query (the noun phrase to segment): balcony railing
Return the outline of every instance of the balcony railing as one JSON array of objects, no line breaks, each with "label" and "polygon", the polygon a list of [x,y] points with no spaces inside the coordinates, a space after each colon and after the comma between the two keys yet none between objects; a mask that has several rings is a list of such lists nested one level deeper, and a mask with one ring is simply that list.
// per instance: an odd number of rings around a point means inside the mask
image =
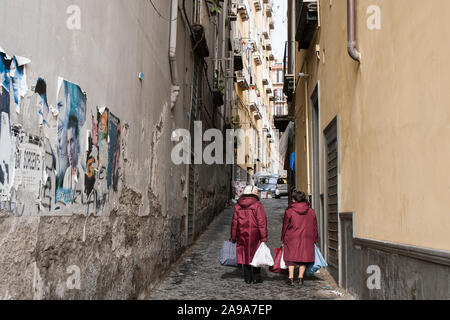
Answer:
[{"label": "balcony railing", "polygon": [[261,11],[262,7],[261,2],[261,0],[253,0],[254,2],[255,10],[257,11]]},{"label": "balcony railing", "polygon": [[241,88],[243,90],[248,90],[248,89],[250,85],[250,77],[249,73],[243,70],[241,71],[237,71],[236,74],[236,79],[238,84]]},{"label": "balcony railing", "polygon": [[258,66],[262,64],[262,58],[260,53],[255,53],[253,57],[256,64],[257,66],[258,64]]},{"label": "balcony railing", "polygon": [[238,4],[237,8],[238,12],[240,15],[243,21],[247,21],[249,18],[249,13],[247,0],[238,0]]}]

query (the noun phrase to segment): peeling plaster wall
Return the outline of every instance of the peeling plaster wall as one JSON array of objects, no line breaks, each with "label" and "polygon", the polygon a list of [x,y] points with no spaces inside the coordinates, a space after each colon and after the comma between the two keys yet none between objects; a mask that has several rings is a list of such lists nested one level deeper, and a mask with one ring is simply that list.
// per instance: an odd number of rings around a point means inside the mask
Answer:
[{"label": "peeling plaster wall", "polygon": [[[8,54],[28,57],[32,62],[26,66],[30,91],[40,77],[46,80],[48,105],[57,105],[57,80],[61,77],[78,85],[87,95],[86,119],[99,108],[106,107],[121,120],[120,179],[117,191],[110,190],[106,208],[97,214],[87,214],[83,206],[69,205],[62,216],[57,211],[46,214],[36,209],[35,199],[19,195],[1,207],[0,216],[0,296],[15,299],[145,299],[167,269],[187,247],[186,218],[186,166],[174,166],[171,161],[171,132],[178,128],[188,128],[192,82],[193,58],[189,35],[182,19],[178,21],[178,65],[181,91],[176,107],[170,111],[170,71],[168,57],[169,23],[157,15],[146,0],[83,0],[75,1],[81,12],[81,30],[67,29],[67,20],[72,16],[66,12],[72,2],[43,0],[5,0],[0,3],[0,20],[5,27],[0,30],[0,45]],[[227,200],[227,166],[200,167],[197,171],[197,193],[196,234],[200,233],[223,208]],[[24,129],[37,136],[41,135],[38,120],[34,119],[32,105],[28,110],[30,116],[18,117],[11,105],[11,123],[20,123]],[[158,10],[168,18],[170,10],[170,1],[158,1]],[[146,76],[141,82],[138,78],[140,71]],[[202,180],[206,174],[215,179]],[[205,97],[205,105],[212,100]]]}]

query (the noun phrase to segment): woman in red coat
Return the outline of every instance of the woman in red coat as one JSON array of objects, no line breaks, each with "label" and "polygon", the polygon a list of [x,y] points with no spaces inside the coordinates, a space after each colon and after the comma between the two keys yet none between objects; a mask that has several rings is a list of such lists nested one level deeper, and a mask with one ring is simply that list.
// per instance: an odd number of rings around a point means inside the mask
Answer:
[{"label": "woman in red coat", "polygon": [[243,265],[245,282],[249,284],[253,282],[254,284],[258,283],[262,283],[261,274],[261,268],[255,268],[250,265],[258,248],[263,242],[267,242],[268,233],[267,232],[267,219],[264,208],[259,199],[258,192],[258,187],[248,186],[236,205],[232,222],[231,233],[231,241],[237,244],[237,264]]},{"label": "woman in red coat", "polygon": [[290,205],[285,214],[282,232],[282,241],[284,249],[284,260],[289,269],[289,276],[288,285],[294,285],[294,272],[296,266],[300,266],[299,277],[298,283],[303,285],[303,279],[307,264],[315,262],[315,249],[314,244],[318,242],[318,230],[316,214],[310,206],[305,193],[294,190],[292,195],[293,203]]}]

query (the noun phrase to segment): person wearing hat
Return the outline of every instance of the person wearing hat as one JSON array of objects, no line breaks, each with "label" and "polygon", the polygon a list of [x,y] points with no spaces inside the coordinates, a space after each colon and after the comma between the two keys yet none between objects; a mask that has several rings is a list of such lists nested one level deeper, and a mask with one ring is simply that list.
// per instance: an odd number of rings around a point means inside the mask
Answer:
[{"label": "person wearing hat", "polygon": [[267,219],[264,208],[259,199],[259,189],[255,186],[247,186],[239,200],[234,212],[231,229],[231,241],[237,244],[237,263],[243,266],[244,272],[244,279],[247,284],[252,284],[262,283],[261,272],[261,268],[255,268],[250,265],[256,252],[261,244],[268,242]]}]

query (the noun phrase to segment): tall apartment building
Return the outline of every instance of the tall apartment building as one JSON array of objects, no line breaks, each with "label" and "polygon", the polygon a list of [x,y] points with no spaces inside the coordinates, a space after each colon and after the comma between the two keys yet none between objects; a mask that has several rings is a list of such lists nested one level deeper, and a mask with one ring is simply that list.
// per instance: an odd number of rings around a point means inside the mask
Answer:
[{"label": "tall apartment building", "polygon": [[274,99],[274,95],[270,69],[275,59],[272,50],[272,32],[274,28],[273,13],[273,2],[268,0],[230,0],[230,11],[229,15],[233,21],[232,25],[234,58],[235,84],[235,90],[233,110],[233,122],[236,128],[247,130],[248,134],[237,142],[237,152],[245,152],[245,163],[239,163],[235,167],[235,180],[251,182],[251,177],[258,172],[272,172],[272,146],[274,142],[273,135],[273,116],[271,110],[271,105]]},{"label": "tall apartment building", "polygon": [[295,53],[289,57],[295,59],[295,92],[288,92],[293,100],[291,112],[296,117],[296,185],[312,195],[312,204],[318,215],[321,247],[329,265],[329,270],[342,287],[365,299],[450,299],[450,216],[447,210],[450,204],[449,189],[450,173],[447,162],[449,155],[448,143],[450,139],[448,102],[450,98],[448,65],[450,51],[447,14],[450,10],[450,2],[446,0],[421,1],[341,0],[289,0],[296,17],[290,18],[291,42],[296,41]]}]

